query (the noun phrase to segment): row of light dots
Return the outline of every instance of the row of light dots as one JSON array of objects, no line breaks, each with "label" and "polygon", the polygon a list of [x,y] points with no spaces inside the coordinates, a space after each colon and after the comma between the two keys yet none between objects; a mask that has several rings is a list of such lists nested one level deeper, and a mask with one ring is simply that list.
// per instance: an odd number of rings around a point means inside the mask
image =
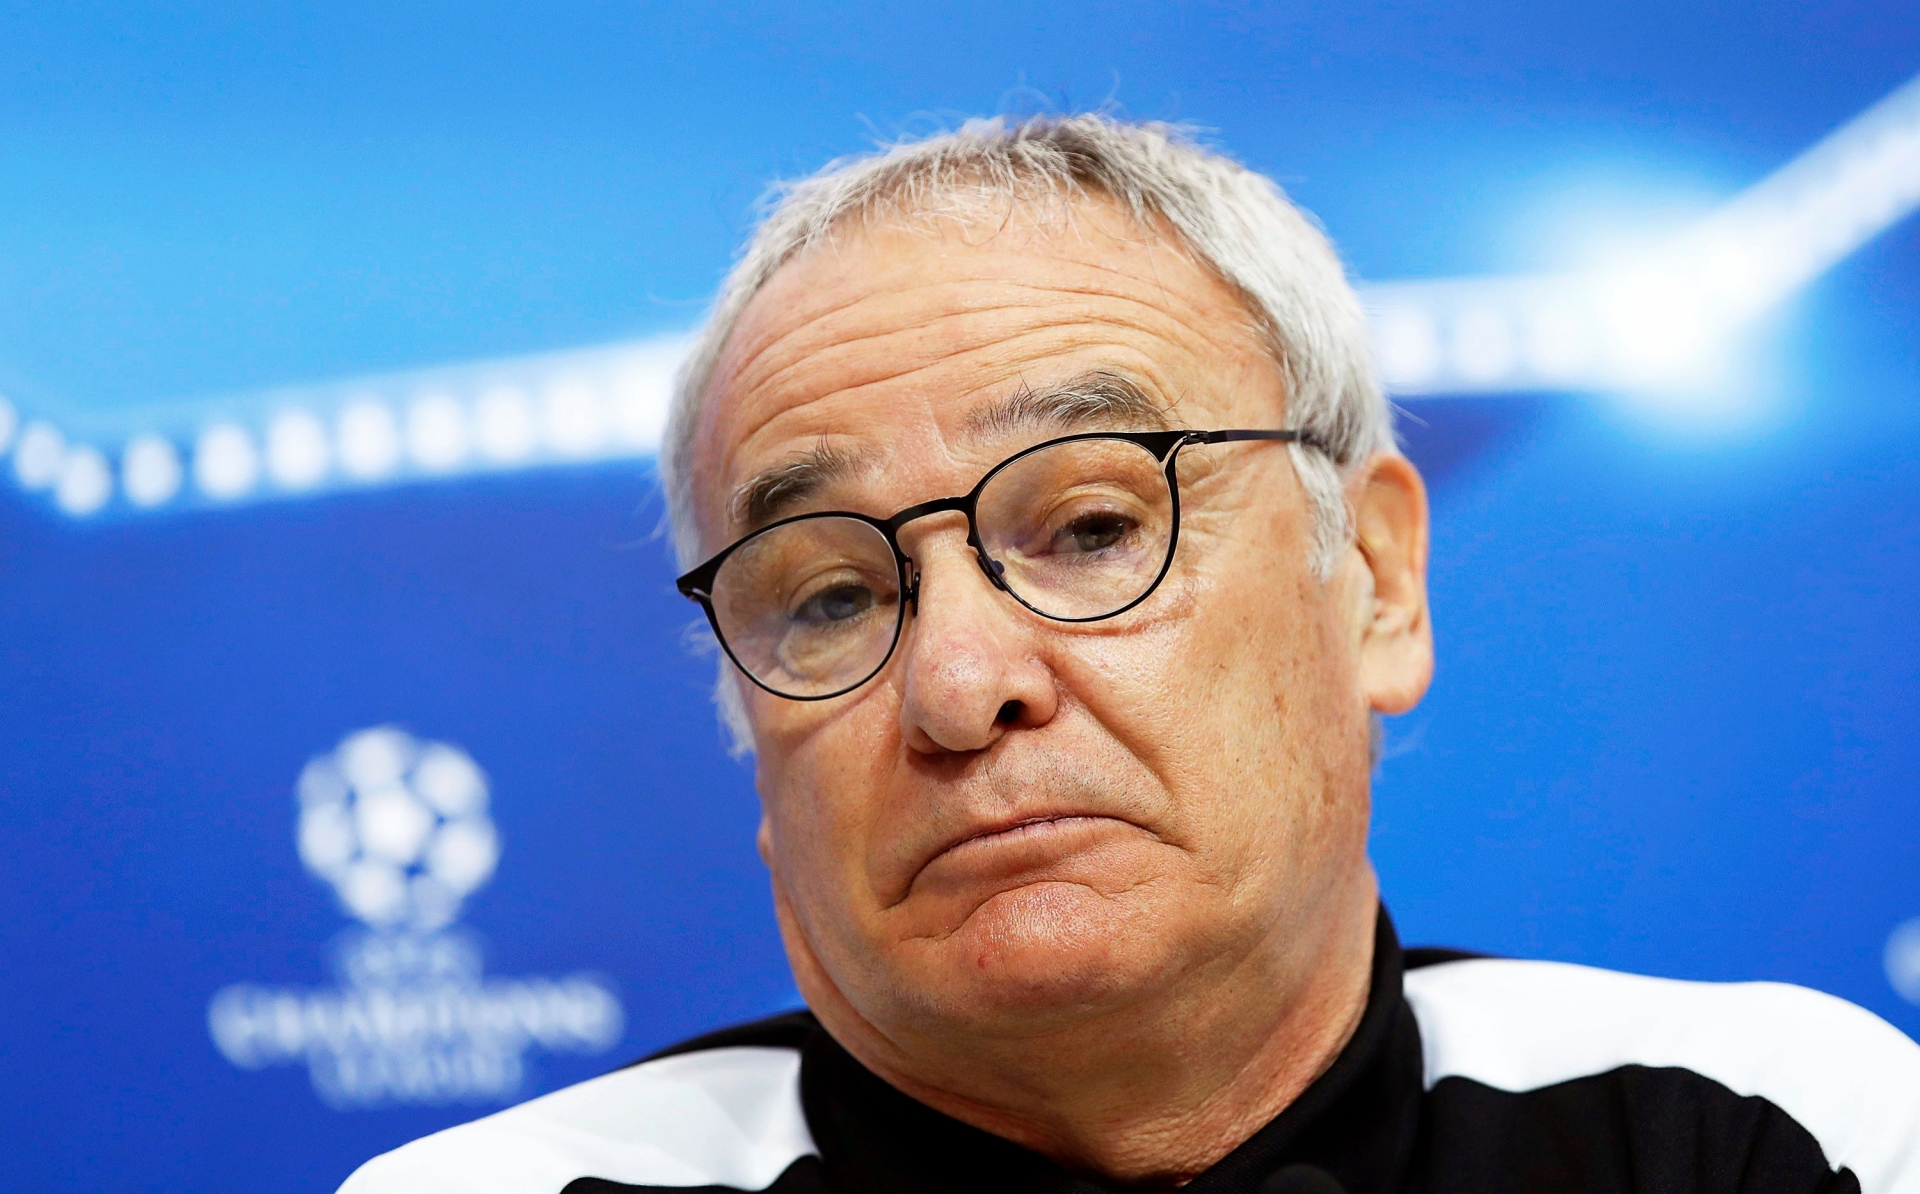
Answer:
[{"label": "row of light dots", "polygon": [[[545,454],[562,460],[651,451],[658,446],[671,361],[664,357],[606,377],[603,385],[587,374],[558,378],[536,397],[517,385],[493,385],[467,403],[444,391],[425,391],[403,407],[371,394],[345,401],[328,421],[304,406],[287,406],[269,420],[260,439],[239,422],[218,422],[202,430],[190,453],[191,480],[202,495],[217,502],[241,499],[268,484],[286,493],[312,489],[330,480],[352,484],[384,481],[407,467],[424,474],[444,474],[471,467],[512,467]],[[1377,362],[1388,389],[1411,393],[1491,391],[1527,383],[1577,384],[1593,375],[1604,343],[1628,350],[1606,353],[1616,370],[1644,355],[1650,367],[1666,364],[1644,348],[1669,338],[1689,342],[1687,320],[1652,304],[1601,318],[1585,304],[1534,303],[1525,311],[1486,302],[1410,301],[1396,297],[1378,305],[1371,320]],[[69,446],[56,428],[40,421],[20,427],[14,409],[0,397],[0,455],[12,445],[16,477],[28,490],[50,490],[58,507],[75,516],[93,515],[113,499],[114,466],[97,447]],[[128,442],[119,458],[118,483],[127,501],[140,509],[162,506],[178,497],[190,471],[173,441],[148,434]]]},{"label": "row of light dots", "polygon": [[[374,395],[348,399],[328,421],[305,407],[289,406],[270,418],[260,439],[239,422],[217,422],[201,430],[186,462],[172,440],[147,434],[128,442],[119,459],[118,483],[127,501],[140,509],[162,506],[180,495],[188,477],[207,500],[240,500],[268,484],[286,493],[313,489],[325,482],[374,483],[409,469],[425,474],[444,474],[471,467],[513,467],[543,456],[574,460],[651,451],[658,445],[665,397],[657,378],[638,377],[601,386],[586,378],[565,379],[546,387],[536,400],[517,386],[493,386],[470,403],[438,391],[420,395],[402,409]],[[58,429],[42,421],[20,425],[14,408],[0,397],[0,454],[11,445],[16,478],[27,490],[48,491],[67,514],[86,517],[103,509],[115,494],[115,470],[105,454],[91,445],[68,445]]]},{"label": "row of light dots", "polygon": [[1547,306],[1519,315],[1490,304],[1470,304],[1450,311],[1395,304],[1375,311],[1372,320],[1377,365],[1388,389],[1492,389],[1527,379],[1566,384],[1578,382],[1595,367],[1601,345],[1594,319],[1568,307]]}]

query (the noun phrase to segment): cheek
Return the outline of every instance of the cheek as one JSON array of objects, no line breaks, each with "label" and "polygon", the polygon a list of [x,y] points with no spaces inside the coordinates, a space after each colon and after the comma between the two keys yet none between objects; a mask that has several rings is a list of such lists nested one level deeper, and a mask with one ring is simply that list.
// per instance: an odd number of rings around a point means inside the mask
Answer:
[{"label": "cheek", "polygon": [[1345,641],[1329,623],[1327,596],[1304,566],[1289,567],[1269,551],[1224,568],[1188,574],[1168,594],[1169,602],[1128,633],[1069,645],[1061,665],[1067,688],[1172,793],[1181,842],[1209,856],[1222,871],[1240,866],[1228,856],[1269,851],[1311,829],[1304,823],[1322,814],[1327,793],[1345,786],[1332,765],[1350,754],[1353,709],[1362,708],[1342,655]]},{"label": "cheek", "polygon": [[897,717],[888,717],[884,690],[876,690],[869,700],[754,710],[760,748],[756,756],[756,784],[772,830],[772,863],[776,878],[804,920],[814,927],[828,919],[839,922],[861,915],[860,900],[870,895],[863,866],[888,787],[888,771],[897,753]]},{"label": "cheek", "polygon": [[1240,754],[1274,734],[1282,713],[1302,684],[1314,683],[1306,673],[1319,646],[1304,614],[1305,597],[1293,576],[1240,571],[1223,580],[1211,574],[1173,578],[1140,620],[1124,632],[1065,644],[1057,670],[1103,724],[1124,737],[1141,757],[1157,766],[1183,767],[1185,760]]}]

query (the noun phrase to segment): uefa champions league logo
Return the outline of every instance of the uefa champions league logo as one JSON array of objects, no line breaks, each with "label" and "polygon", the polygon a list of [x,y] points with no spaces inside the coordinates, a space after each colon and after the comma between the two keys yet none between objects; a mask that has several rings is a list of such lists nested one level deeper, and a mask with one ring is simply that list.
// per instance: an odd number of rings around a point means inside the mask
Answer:
[{"label": "uefa champions league logo", "polygon": [[490,879],[499,853],[498,840],[487,813],[488,790],[484,774],[461,749],[442,743],[420,744],[398,729],[387,727],[352,733],[333,754],[310,761],[299,779],[298,849],[308,869],[332,883],[345,910],[376,930],[403,927],[428,933],[454,921],[466,896]]},{"label": "uefa champions league logo", "polygon": [[509,1101],[521,1091],[529,1048],[593,1054],[609,1049],[624,1031],[622,1005],[603,981],[593,976],[485,978],[478,938],[455,925],[464,901],[493,875],[501,845],[488,813],[487,777],[467,753],[447,743],[423,742],[391,725],[350,733],[332,753],[311,760],[298,778],[296,840],[299,857],[312,873],[332,886],[341,909],[362,924],[337,940],[333,957],[341,982],[333,988],[278,988],[240,982],[218,992],[208,1010],[214,1045],[242,1069],[305,1063],[316,1092],[333,1107]]}]

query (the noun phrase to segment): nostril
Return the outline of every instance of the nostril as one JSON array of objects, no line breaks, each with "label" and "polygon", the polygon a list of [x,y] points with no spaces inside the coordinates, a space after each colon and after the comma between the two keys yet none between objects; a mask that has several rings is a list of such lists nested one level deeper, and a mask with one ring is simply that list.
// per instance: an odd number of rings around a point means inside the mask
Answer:
[{"label": "nostril", "polygon": [[1024,713],[1024,706],[1022,702],[1017,700],[1011,700],[1004,703],[997,712],[996,723],[1003,726],[1010,726],[1016,723]]}]

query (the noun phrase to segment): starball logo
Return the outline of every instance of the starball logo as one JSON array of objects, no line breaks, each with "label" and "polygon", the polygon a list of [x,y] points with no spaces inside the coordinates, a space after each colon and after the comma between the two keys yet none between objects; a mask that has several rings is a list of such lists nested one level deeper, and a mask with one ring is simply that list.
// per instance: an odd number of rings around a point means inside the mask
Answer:
[{"label": "starball logo", "polygon": [[385,726],[351,733],[330,753],[310,761],[297,781],[297,850],[307,869],[333,887],[341,909],[360,924],[339,936],[332,950],[338,985],[311,989],[234,983],[212,997],[208,1019],[213,1042],[226,1058],[241,1069],[303,1063],[319,1097],[335,1108],[508,1101],[521,1092],[529,1049],[594,1054],[610,1049],[624,1031],[623,1007],[605,982],[594,976],[491,978],[483,975],[480,939],[456,924],[465,899],[492,877],[502,849],[490,816],[488,778],[468,754],[447,742],[421,742],[400,728]]}]

